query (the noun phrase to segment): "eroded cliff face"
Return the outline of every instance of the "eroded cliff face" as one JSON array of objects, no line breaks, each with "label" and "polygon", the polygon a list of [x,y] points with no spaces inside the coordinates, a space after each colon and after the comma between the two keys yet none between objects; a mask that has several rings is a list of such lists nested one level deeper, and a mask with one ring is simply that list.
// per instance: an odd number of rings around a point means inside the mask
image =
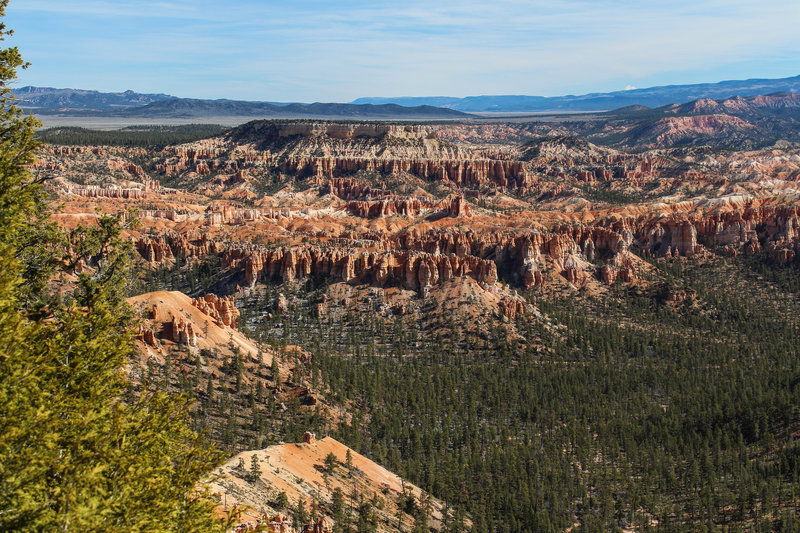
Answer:
[{"label": "eroded cliff face", "polygon": [[[639,215],[611,213],[586,222],[558,222],[548,228],[526,229],[513,227],[517,220],[503,230],[486,217],[474,220],[477,230],[460,228],[452,226],[429,228],[414,223],[393,234],[376,235],[366,244],[333,241],[266,248],[251,244],[211,241],[205,236],[193,240],[180,235],[144,236],[137,240],[136,247],[147,261],[157,263],[177,256],[192,257],[219,254],[222,268],[240,271],[247,287],[259,282],[286,282],[318,276],[348,283],[366,283],[378,286],[395,285],[423,291],[439,283],[463,276],[490,286],[500,280],[527,289],[541,286],[547,279],[546,273],[554,274],[579,287],[591,280],[610,284],[634,280],[643,265],[635,253],[667,258],[702,256],[710,252],[708,247],[718,245],[728,254],[752,254],[765,246],[776,261],[792,261],[796,255],[800,232],[798,206],[755,201],[716,201],[698,200],[677,205],[659,212],[646,211]],[[345,209],[359,217],[386,216],[387,200],[371,202],[348,202]],[[445,202],[454,216],[463,218],[464,198],[454,198]],[[369,212],[378,205],[384,212]],[[414,215],[410,209],[404,215]]]},{"label": "eroded cliff face", "polygon": [[235,304],[233,296],[224,296],[220,297],[213,294],[208,294],[201,298],[194,299],[191,304],[196,307],[212,318],[219,325],[228,326],[235,329],[237,327],[240,313]]},{"label": "eroded cliff face", "polygon": [[351,214],[364,218],[379,218],[397,215],[413,217],[426,213],[431,216],[441,215],[457,218],[467,218],[472,216],[472,208],[463,196],[453,195],[442,200],[424,197],[404,196],[391,195],[385,198],[376,200],[355,200],[347,202],[347,209]]},{"label": "eroded cliff face", "polygon": [[[258,123],[223,136],[155,151],[104,147],[46,147],[35,171],[52,179],[54,193],[66,203],[58,218],[68,225],[87,221],[96,206],[113,213],[136,206],[144,224],[130,233],[144,264],[172,263],[179,256],[190,262],[216,256],[228,282],[248,290],[265,283],[290,283],[311,278],[388,290],[396,287],[426,295],[447,284],[442,294],[460,291],[508,319],[532,310],[514,290],[548,291],[558,287],[598,289],[621,283],[646,283],[647,258],[704,258],[712,254],[768,254],[775,262],[792,262],[798,258],[800,151],[775,149],[737,153],[684,149],[658,149],[629,153],[558,133],[530,139],[531,129],[518,124],[411,126],[406,124]],[[230,309],[205,300],[199,304],[225,326],[237,323]],[[700,102],[690,124],[709,128],[719,125],[702,113],[706,104]],[[178,322],[175,336],[190,341],[194,335]]]},{"label": "eroded cliff face", "polygon": [[308,156],[287,158],[280,168],[284,173],[305,176],[312,175],[318,179],[362,171],[390,174],[408,173],[426,180],[448,182],[458,186],[470,187],[495,186],[514,188],[523,188],[531,186],[535,181],[528,173],[526,165],[522,162],[514,161],[479,159],[470,160],[437,158],[426,159],[414,157],[405,158],[341,157],[323,157]]},{"label": "eroded cliff face", "polygon": [[219,349],[221,345],[225,345],[226,354],[231,345],[249,357],[256,357],[259,347],[236,330],[240,314],[232,296],[219,297],[211,293],[194,300],[177,291],[160,291],[142,295],[129,299],[129,303],[140,312],[141,319],[137,332],[137,339],[142,342],[142,350],[160,358],[170,351],[168,345],[182,345],[190,348]]},{"label": "eroded cliff face", "polygon": [[[281,183],[297,181],[325,187],[334,178],[345,178],[359,174],[416,178],[463,193],[469,190],[485,193],[498,190],[535,197],[539,200],[569,196],[581,196],[586,187],[641,194],[644,190],[654,195],[671,192],[678,188],[698,190],[715,181],[719,168],[727,163],[724,156],[697,158],[674,149],[634,153],[598,146],[568,135],[547,136],[520,144],[495,143],[501,135],[510,135],[508,126],[487,126],[477,129],[460,125],[430,127],[416,126],[290,123],[255,125],[245,131],[233,132],[227,136],[168,148],[161,152],[154,163],[155,173],[190,188],[205,187],[216,190],[240,189],[252,192],[258,183],[268,180]],[[685,117],[666,117],[645,130],[631,131],[630,135],[647,136],[656,144],[664,140],[710,134],[717,130],[752,128],[748,123],[735,117],[704,115]],[[337,190],[339,186],[348,187],[344,181],[330,187],[331,193],[347,200],[381,190],[370,186],[371,191]],[[529,132],[517,128],[518,137],[523,140]],[[465,137],[471,139],[470,143],[457,143]],[[479,141],[495,142],[489,147]]]},{"label": "eroded cliff face", "polygon": [[136,250],[150,263],[160,263],[166,260],[172,260],[177,255],[187,258],[197,258],[218,253],[224,248],[224,244],[209,240],[205,234],[196,239],[191,239],[185,235],[177,233],[168,233],[141,237],[136,240],[135,244]]},{"label": "eroded cliff face", "polygon": [[268,123],[243,126],[233,131],[225,139],[215,139],[167,148],[155,166],[158,173],[165,176],[219,176],[221,184],[230,185],[238,180],[223,179],[225,175],[239,175],[239,181],[247,181],[246,176],[258,177],[268,172],[321,182],[327,178],[363,172],[390,174],[408,174],[430,181],[441,181],[455,186],[474,187],[498,186],[517,189],[531,186],[535,181],[524,162],[511,160],[502,152],[466,150],[442,141],[431,127],[411,125],[311,123],[299,122],[274,124]]},{"label": "eroded cliff face", "polygon": [[385,251],[354,251],[343,249],[326,249],[319,247],[292,247],[262,251],[255,248],[246,249],[240,248],[228,249],[222,256],[222,266],[230,268],[243,268],[245,280],[251,285],[259,281],[291,281],[319,275],[346,282],[359,282],[374,283],[381,286],[391,283],[397,283],[408,289],[425,289],[440,281],[447,281],[457,277],[469,276],[477,281],[492,284],[497,281],[497,270],[495,262],[471,256],[460,256],[453,254],[431,254],[418,252],[389,250]]}]

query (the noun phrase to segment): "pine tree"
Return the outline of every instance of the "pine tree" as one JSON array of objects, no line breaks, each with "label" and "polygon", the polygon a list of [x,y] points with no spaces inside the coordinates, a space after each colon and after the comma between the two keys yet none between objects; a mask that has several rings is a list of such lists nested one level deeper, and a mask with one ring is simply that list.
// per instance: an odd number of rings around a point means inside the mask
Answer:
[{"label": "pine tree", "polygon": [[345,466],[348,471],[351,471],[353,467],[351,450],[348,448],[346,452]]},{"label": "pine tree", "polygon": [[358,510],[357,533],[373,533],[377,531],[377,526],[378,520],[372,503],[368,500],[364,500],[359,506]]},{"label": "pine tree", "polygon": [[296,529],[302,530],[303,526],[307,524],[308,520],[309,520],[308,513],[305,507],[305,503],[301,497],[297,502],[293,515],[294,523]]},{"label": "pine tree", "polygon": [[272,379],[276,387],[280,387],[281,383],[281,379],[280,372],[279,363],[277,359],[277,354],[273,354],[271,369],[271,373]]},{"label": "pine tree", "polygon": [[275,504],[277,508],[282,511],[286,511],[288,509],[289,505],[288,497],[285,491],[281,491],[277,496]]},{"label": "pine tree", "polygon": [[251,457],[251,461],[249,471],[246,477],[247,481],[251,482],[251,483],[256,481],[260,478],[261,472],[260,463],[257,455],[253,454]]},{"label": "pine tree", "polygon": [[330,508],[333,519],[337,525],[343,525],[345,516],[344,515],[345,511],[344,496],[340,488],[336,487],[333,492],[331,506]]},{"label": "pine tree", "polygon": [[[36,120],[24,116],[14,104],[9,88],[18,68],[26,67],[17,48],[0,49],[0,531],[100,531],[221,530],[212,513],[213,504],[200,482],[221,458],[187,428],[188,410],[185,402],[159,393],[139,393],[122,402],[128,384],[121,370],[132,350],[132,314],[123,297],[128,277],[128,246],[120,241],[121,219],[101,217],[97,226],[62,234],[47,219],[47,201],[40,184],[26,169],[33,162],[36,146],[33,136]],[[73,290],[62,299],[46,285],[58,269],[78,277]],[[0,17],[4,15],[9,0],[0,0]],[[12,32],[0,24],[0,40]],[[80,260],[81,272],[74,268]]]},{"label": "pine tree", "polygon": [[325,469],[327,473],[332,473],[338,464],[338,460],[333,452],[329,452],[325,458],[324,463]]}]

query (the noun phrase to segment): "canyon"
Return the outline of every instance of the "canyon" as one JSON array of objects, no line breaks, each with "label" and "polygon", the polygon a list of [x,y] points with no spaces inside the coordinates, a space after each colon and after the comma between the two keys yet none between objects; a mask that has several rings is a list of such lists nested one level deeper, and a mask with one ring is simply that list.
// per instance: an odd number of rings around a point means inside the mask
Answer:
[{"label": "canyon", "polygon": [[[194,412],[206,432],[230,453],[215,485],[223,514],[241,512],[241,531],[260,522],[273,530],[329,531],[336,525],[323,516],[295,527],[276,500],[278,486],[292,505],[331,507],[334,489],[356,484],[359,494],[377,494],[379,531],[410,530],[416,516],[400,509],[408,491],[420,502],[425,492],[332,438],[344,434],[353,438],[381,416],[331,387],[316,358],[338,357],[357,366],[370,359],[434,361],[454,345],[514,373],[524,353],[529,365],[580,368],[585,362],[547,359],[560,346],[580,346],[593,365],[619,344],[585,348],[589,332],[576,341],[569,336],[578,318],[563,319],[558,310],[568,305],[603,308],[593,316],[601,325],[622,302],[641,301],[668,318],[666,331],[673,334],[672,314],[689,313],[693,321],[677,333],[695,336],[695,326],[725,307],[681,277],[684,269],[714,269],[731,263],[787,273],[800,262],[800,148],[789,141],[759,146],[764,118],[753,109],[794,108],[795,96],[697,102],[636,121],[615,116],[592,122],[499,121],[417,124],[307,121],[255,121],[211,137],[157,147],[43,145],[33,169],[59,207],[51,217],[65,228],[98,224],[98,211],[118,216],[132,249],[137,293],[128,298],[139,319],[134,338],[139,351],[128,372],[137,384],[185,393],[198,400]],[[428,524],[438,528],[449,515],[443,502],[429,498]],[[633,312],[619,322],[654,336]],[[731,276],[729,286],[768,283],[754,274],[746,283]],[[321,438],[299,443],[300,436],[316,428]],[[745,139],[745,149],[725,148],[734,139]],[[351,455],[355,471],[344,471],[345,455]],[[384,461],[398,458],[377,445]],[[255,460],[258,475],[241,470]],[[277,433],[298,444],[275,443]],[[339,466],[323,466],[330,452]],[[364,503],[345,494],[350,508]]]},{"label": "canyon", "polygon": [[[710,253],[753,254],[763,249],[776,261],[791,262],[798,254],[798,183],[800,179],[800,153],[792,150],[706,153],[664,148],[635,153],[593,144],[573,136],[549,135],[518,143],[519,125],[398,125],[392,124],[261,121],[236,128],[221,136],[151,151],[138,148],[45,146],[36,169],[50,180],[66,208],[57,215],[66,224],[82,220],[91,205],[116,213],[135,206],[143,224],[130,232],[137,251],[149,268],[173,262],[177,256],[190,260],[217,257],[221,269],[231,273],[225,291],[252,290],[256,285],[319,278],[346,284],[394,287],[424,295],[444,284],[468,278],[487,296],[498,316],[533,310],[518,291],[564,286],[595,291],[619,283],[636,283],[648,269],[647,258],[698,258]],[[699,102],[691,110],[702,111],[710,104]],[[714,120],[697,128],[717,128]]]}]

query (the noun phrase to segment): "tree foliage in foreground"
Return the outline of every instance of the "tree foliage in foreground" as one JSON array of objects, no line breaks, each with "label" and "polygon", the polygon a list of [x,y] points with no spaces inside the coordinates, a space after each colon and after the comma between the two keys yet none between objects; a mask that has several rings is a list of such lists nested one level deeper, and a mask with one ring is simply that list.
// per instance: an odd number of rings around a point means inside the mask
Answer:
[{"label": "tree foliage in foreground", "polygon": [[[103,216],[94,228],[81,228],[65,235],[48,222],[46,203],[39,186],[25,168],[35,158],[34,119],[24,116],[13,104],[8,85],[25,65],[17,48],[0,49],[0,531],[163,531],[167,530],[206,531],[222,528],[212,515],[213,504],[199,484],[220,458],[186,427],[186,403],[162,394],[141,394],[122,400],[129,387],[122,369],[131,350],[131,312],[123,297],[128,275],[128,248],[118,239],[121,228],[117,220]],[[60,277],[74,288],[65,294],[51,289],[49,280]],[[0,38],[12,33],[0,24]],[[9,0],[0,0],[1,17]]]}]

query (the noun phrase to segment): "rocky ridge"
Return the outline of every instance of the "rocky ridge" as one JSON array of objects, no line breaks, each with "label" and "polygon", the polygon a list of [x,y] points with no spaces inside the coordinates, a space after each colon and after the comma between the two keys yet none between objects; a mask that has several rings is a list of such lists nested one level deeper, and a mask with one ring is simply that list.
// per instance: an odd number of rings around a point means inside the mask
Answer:
[{"label": "rocky ridge", "polygon": [[[280,514],[275,502],[277,493],[283,492],[287,495],[291,507],[295,508],[298,500],[302,500],[307,510],[315,506],[325,509],[332,505],[332,491],[339,488],[345,496],[345,504],[357,507],[359,502],[351,499],[353,494],[373,495],[382,502],[375,509],[378,521],[378,532],[409,531],[414,523],[414,518],[402,511],[401,500],[411,495],[418,503],[424,500],[430,505],[429,525],[439,527],[445,507],[443,503],[425,494],[422,490],[330,437],[316,439],[314,435],[307,434],[304,442],[273,445],[265,449],[242,452],[231,459],[217,471],[222,477],[212,487],[228,511],[236,506],[244,506],[248,515],[245,521],[254,524],[263,516],[270,518]],[[329,532],[337,525],[328,514],[320,520],[320,527]],[[258,479],[247,478],[247,471],[255,458],[258,469]],[[329,453],[336,459],[333,469],[325,466]],[[317,531],[311,526],[294,527],[291,531]],[[292,527],[291,519],[284,519],[287,528]],[[245,464],[244,471],[239,465]]]},{"label": "rocky ridge", "polygon": [[[214,256],[240,288],[316,278],[383,289],[396,287],[425,294],[449,281],[473,280],[502,317],[516,316],[531,312],[514,290],[546,290],[552,286],[599,289],[604,286],[637,282],[648,267],[643,257],[702,257],[713,252],[754,254],[763,249],[776,261],[789,262],[797,256],[797,199],[800,194],[800,154],[793,150],[731,153],[660,149],[634,153],[598,145],[570,135],[550,134],[520,143],[526,125],[430,125],[288,122],[252,122],[223,136],[167,148],[156,153],[149,166],[138,163],[147,158],[147,150],[106,147],[45,147],[38,172],[57,176],[58,193],[68,201],[68,211],[85,211],[88,202],[105,203],[112,211],[145,203],[140,213],[147,225],[131,235],[144,262],[156,266],[180,257],[193,261]],[[697,101],[694,115],[663,120],[694,121],[702,127],[716,103]],[[299,190],[288,184],[267,193],[256,193],[266,175],[277,185],[302,179],[312,187]],[[634,201],[618,206],[593,199],[604,195]],[[432,184],[447,186],[436,195],[423,188]],[[70,180],[84,170],[90,178]],[[197,332],[176,332],[191,339]]]}]

